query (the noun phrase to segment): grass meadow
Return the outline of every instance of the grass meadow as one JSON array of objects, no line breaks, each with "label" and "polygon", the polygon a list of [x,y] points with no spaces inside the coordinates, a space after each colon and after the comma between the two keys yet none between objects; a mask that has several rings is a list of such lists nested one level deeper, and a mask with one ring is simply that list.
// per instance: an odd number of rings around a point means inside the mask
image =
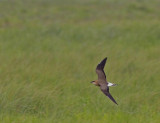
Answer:
[{"label": "grass meadow", "polygon": [[[0,0],[0,122],[3,123],[159,123],[160,121],[160,13],[159,0],[102,0]],[[95,71],[96,66],[106,55],[108,59],[105,69],[108,81],[118,84],[118,86],[109,88],[111,93],[119,105],[117,106],[112,102],[101,92],[99,88],[89,83],[97,78]]]}]

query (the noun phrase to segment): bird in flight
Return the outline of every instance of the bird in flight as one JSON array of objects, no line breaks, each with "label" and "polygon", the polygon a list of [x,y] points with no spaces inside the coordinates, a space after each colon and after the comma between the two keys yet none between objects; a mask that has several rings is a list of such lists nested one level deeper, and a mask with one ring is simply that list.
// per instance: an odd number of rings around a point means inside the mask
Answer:
[{"label": "bird in flight", "polygon": [[96,72],[98,76],[98,80],[90,82],[93,84],[100,87],[101,91],[107,96],[116,104],[118,105],[114,98],[112,96],[109,92],[109,86],[115,86],[116,84],[111,83],[107,81],[105,73],[103,69],[104,69],[105,64],[107,60],[107,57],[105,58],[98,64],[96,68]]}]

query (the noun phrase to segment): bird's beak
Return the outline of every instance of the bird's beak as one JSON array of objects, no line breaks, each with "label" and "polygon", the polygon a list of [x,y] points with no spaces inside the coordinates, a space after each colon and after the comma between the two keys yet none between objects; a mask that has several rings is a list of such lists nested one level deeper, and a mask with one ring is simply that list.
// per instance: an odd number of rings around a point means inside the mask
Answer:
[{"label": "bird's beak", "polygon": [[95,82],[93,81],[89,82],[91,83]]}]

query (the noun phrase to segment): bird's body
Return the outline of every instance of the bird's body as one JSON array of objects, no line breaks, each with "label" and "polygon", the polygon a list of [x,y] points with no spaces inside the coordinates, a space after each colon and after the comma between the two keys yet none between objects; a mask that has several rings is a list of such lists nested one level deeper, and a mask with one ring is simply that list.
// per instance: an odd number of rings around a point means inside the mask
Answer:
[{"label": "bird's body", "polygon": [[96,68],[96,72],[98,76],[98,80],[90,82],[93,84],[100,87],[101,91],[107,96],[116,104],[118,105],[114,98],[113,98],[109,92],[109,86],[113,86],[117,85],[109,82],[107,82],[106,76],[104,70],[103,71],[107,58],[106,58],[104,59],[98,64]]}]

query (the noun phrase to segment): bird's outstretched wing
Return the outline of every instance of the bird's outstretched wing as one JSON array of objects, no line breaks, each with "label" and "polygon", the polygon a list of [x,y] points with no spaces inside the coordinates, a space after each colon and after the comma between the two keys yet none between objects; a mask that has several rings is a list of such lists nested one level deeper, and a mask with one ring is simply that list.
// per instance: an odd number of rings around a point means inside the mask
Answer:
[{"label": "bird's outstretched wing", "polygon": [[106,76],[104,70],[103,71],[107,58],[108,57],[105,58],[98,64],[96,68],[96,72],[98,76],[98,80],[106,80]]},{"label": "bird's outstretched wing", "polygon": [[109,92],[109,87],[106,89],[102,89],[101,87],[101,91],[107,96],[116,104],[118,105],[114,98],[112,96]]}]

